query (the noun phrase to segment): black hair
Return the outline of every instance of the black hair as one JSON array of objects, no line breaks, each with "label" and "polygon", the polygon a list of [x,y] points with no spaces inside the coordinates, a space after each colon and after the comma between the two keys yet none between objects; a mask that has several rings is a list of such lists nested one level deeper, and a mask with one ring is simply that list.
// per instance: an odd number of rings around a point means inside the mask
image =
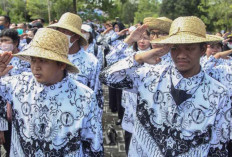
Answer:
[{"label": "black hair", "polygon": [[201,43],[200,44],[200,49],[206,52],[207,47],[207,43],[205,42]]},{"label": "black hair", "polygon": [[120,26],[119,27],[119,31],[123,31],[121,30],[125,29],[125,27],[123,23],[119,22],[114,22],[113,25],[113,29],[115,26],[116,25]]},{"label": "black hair", "polygon": [[11,24],[11,20],[9,16],[5,15],[0,15],[0,16],[4,17],[5,22]]},{"label": "black hair", "polygon": [[88,32],[90,35],[88,42],[90,45],[93,41],[93,33],[89,32]]},{"label": "black hair", "polygon": [[13,43],[16,43],[17,41],[17,47],[18,47],[20,42],[20,38],[17,31],[14,29],[4,29],[0,34],[0,38],[4,36],[11,38],[13,41]]},{"label": "black hair", "polygon": [[[119,22],[115,22],[113,23],[113,27],[114,29],[116,24],[117,25],[119,26],[119,31],[123,31],[121,30],[125,29],[125,27],[123,23]],[[127,36],[125,35],[121,36],[117,39],[120,40],[121,40],[125,38]]]}]

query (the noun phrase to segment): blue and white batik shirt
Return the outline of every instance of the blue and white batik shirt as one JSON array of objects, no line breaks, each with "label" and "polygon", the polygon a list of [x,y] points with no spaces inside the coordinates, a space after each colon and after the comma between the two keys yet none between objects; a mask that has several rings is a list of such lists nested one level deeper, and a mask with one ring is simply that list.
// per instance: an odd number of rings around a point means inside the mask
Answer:
[{"label": "blue and white batik shirt", "polygon": [[144,68],[134,60],[133,56],[122,60],[107,68],[101,73],[100,78],[103,83],[115,88],[121,88],[138,94],[138,103],[134,115],[134,128],[129,151],[129,156],[133,157],[148,156],[146,157],[155,156],[173,156],[177,157],[202,156],[204,157],[216,155],[221,156],[227,156],[226,143],[229,141],[231,124],[231,103],[229,97],[229,92],[226,87],[202,71],[190,78],[184,78],[173,65],[163,66],[145,66]]},{"label": "blue and white batik shirt", "polygon": [[[29,156],[77,156],[103,156],[102,139],[102,130],[101,121],[99,118],[99,110],[95,96],[92,90],[77,81],[72,79],[67,76],[62,81],[50,86],[46,86],[37,82],[32,73],[26,73],[28,72],[13,76],[1,78],[0,83],[0,93],[1,99],[7,100],[12,106],[12,131],[10,156],[14,157]],[[0,131],[7,130],[7,124],[4,109],[7,103],[2,103],[0,113],[1,117],[0,122]]]}]

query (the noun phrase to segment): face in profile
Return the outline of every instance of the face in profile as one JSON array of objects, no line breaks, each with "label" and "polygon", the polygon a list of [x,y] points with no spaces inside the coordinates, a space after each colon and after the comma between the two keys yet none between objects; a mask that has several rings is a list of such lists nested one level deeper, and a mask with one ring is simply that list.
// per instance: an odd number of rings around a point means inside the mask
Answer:
[{"label": "face in profile", "polygon": [[31,70],[35,78],[39,83],[49,86],[61,81],[63,79],[64,75],[64,71],[66,67],[66,64],[51,60],[42,58],[35,57],[31,57]]}]

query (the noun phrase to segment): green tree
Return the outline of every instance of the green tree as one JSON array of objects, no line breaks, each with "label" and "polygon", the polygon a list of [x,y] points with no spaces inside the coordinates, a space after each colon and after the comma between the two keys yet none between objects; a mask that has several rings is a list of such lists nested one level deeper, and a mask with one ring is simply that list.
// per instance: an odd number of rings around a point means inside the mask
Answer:
[{"label": "green tree", "polygon": [[26,22],[28,20],[28,16],[26,8],[26,1],[18,0],[10,0],[8,1],[11,9],[9,11],[9,15],[11,19],[12,22],[15,23]]},{"label": "green tree", "polygon": [[201,4],[201,0],[187,0],[189,1],[183,0],[163,0],[161,5],[160,12],[160,16],[164,16],[169,18],[174,19],[180,16],[200,16],[202,13],[200,9],[197,6]]},{"label": "green tree", "polygon": [[146,17],[158,17],[160,5],[158,1],[156,0],[140,0],[138,4],[138,8],[136,12],[135,11],[135,15],[134,22],[137,23],[141,21]]},{"label": "green tree", "polygon": [[129,2],[127,2],[124,4],[123,4],[121,17],[122,21],[126,24],[130,24],[134,22],[135,11],[137,10],[137,5],[135,4],[133,4],[128,1]]},{"label": "green tree", "polygon": [[199,9],[203,12],[205,13],[200,16],[207,26],[207,30],[211,32],[215,32],[217,31],[224,30],[231,31],[232,23],[231,19],[232,17],[232,5],[231,7],[232,0],[202,0],[201,4],[199,5]]},{"label": "green tree", "polygon": [[47,4],[47,0],[27,0],[27,9],[29,16],[30,14],[31,19],[42,18],[40,17],[44,18],[47,22],[48,20],[48,15]]}]

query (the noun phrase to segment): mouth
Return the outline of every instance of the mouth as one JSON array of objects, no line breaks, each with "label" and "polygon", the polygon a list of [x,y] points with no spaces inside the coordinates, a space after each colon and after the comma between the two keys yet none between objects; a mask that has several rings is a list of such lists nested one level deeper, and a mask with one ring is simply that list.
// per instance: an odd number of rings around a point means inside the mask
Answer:
[{"label": "mouth", "polygon": [[185,65],[189,63],[188,61],[177,61],[176,64],[181,65]]},{"label": "mouth", "polygon": [[39,78],[43,75],[39,74],[34,74],[35,79],[36,78]]}]

